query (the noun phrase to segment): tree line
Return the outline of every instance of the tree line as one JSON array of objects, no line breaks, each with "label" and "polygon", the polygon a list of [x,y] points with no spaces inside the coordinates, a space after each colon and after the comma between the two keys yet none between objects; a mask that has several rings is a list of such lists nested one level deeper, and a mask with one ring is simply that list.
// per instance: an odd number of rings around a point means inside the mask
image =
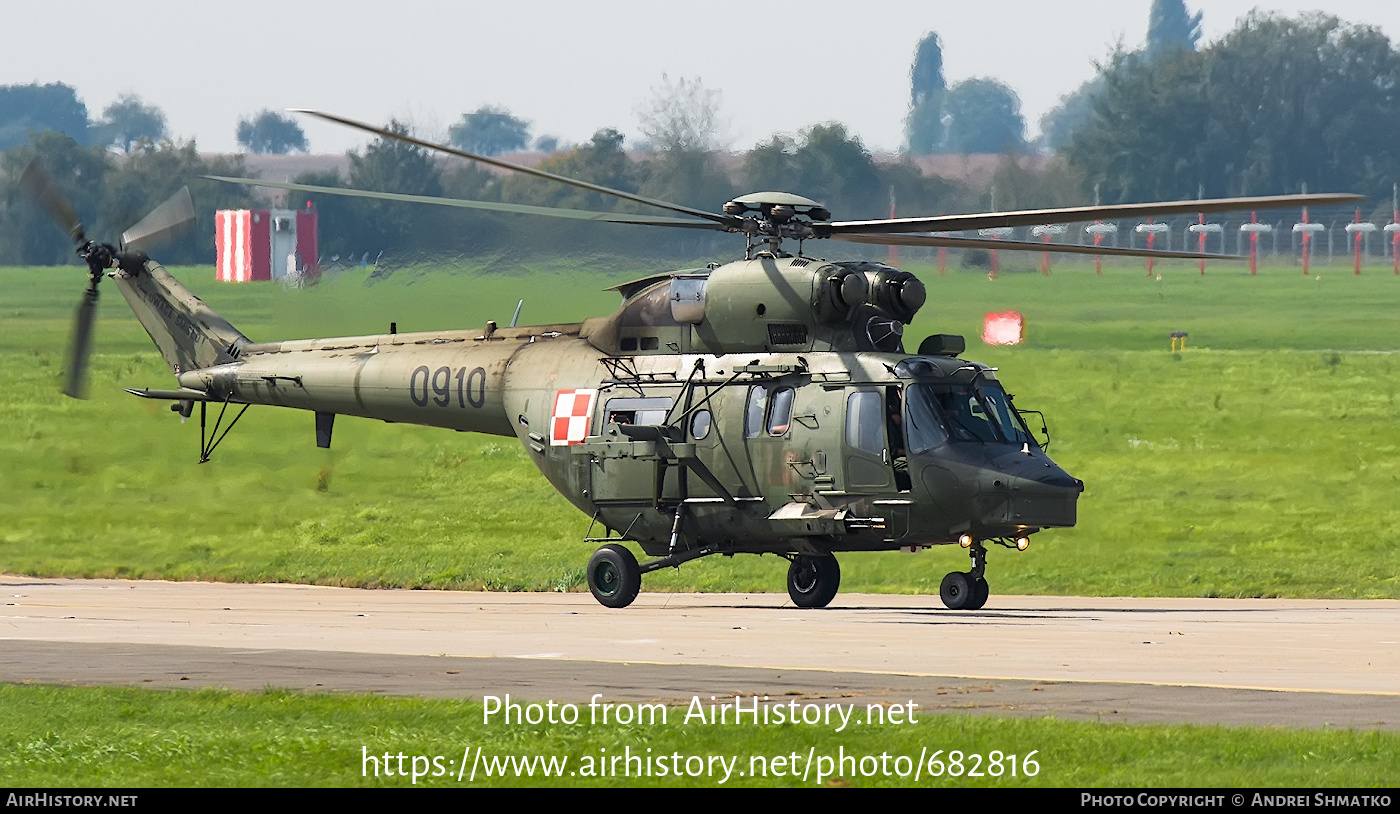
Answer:
[{"label": "tree line", "polygon": [[1315,13],[1292,18],[1254,11],[1218,41],[1198,51],[1183,47],[1156,52],[1116,52],[1103,67],[1087,116],[1070,134],[1061,152],[1090,188],[1098,184],[1105,202],[1300,192],[1351,191],[1388,201],[1395,181],[1400,181],[1400,146],[1394,136],[1400,126],[1400,53],[1379,28],[1346,23],[1333,16]]},{"label": "tree line", "polygon": [[204,263],[213,261],[214,211],[226,208],[248,208],[254,201],[246,189],[199,179],[201,174],[238,175],[245,173],[242,158],[200,156],[193,142],[139,142],[120,158],[104,147],[84,146],[64,133],[45,131],[31,134],[26,142],[0,153],[0,265],[54,265],[78,262],[70,237],[19,187],[18,180],[25,167],[37,156],[76,209],[89,238],[116,244],[121,233],[187,183],[196,203],[197,222],[190,232],[159,250],[159,258],[168,263]]},{"label": "tree line", "polygon": [[[1095,75],[1042,120],[1042,149],[1054,154],[1046,169],[1031,171],[1016,157],[1029,146],[1015,93],[994,78],[974,77],[949,85],[944,78],[941,41],[935,32],[923,36],[912,59],[905,151],[893,161],[878,161],[840,122],[817,123],[796,134],[777,134],[739,153],[728,151],[717,95],[695,79],[664,80],[638,114],[641,134],[631,144],[620,130],[604,126],[583,143],[563,147],[554,136],[531,137],[530,122],[489,104],[463,115],[446,133],[450,143],[472,152],[491,155],[529,148],[544,152],[543,170],[712,211],[740,193],[773,188],[819,199],[840,219],[888,215],[892,193],[902,215],[1036,207],[1312,191],[1358,191],[1388,205],[1392,185],[1400,178],[1400,150],[1392,135],[1400,121],[1400,52],[1380,30],[1319,13],[1292,17],[1254,12],[1218,41],[1199,49],[1201,14],[1188,12],[1183,0],[1152,0],[1146,45],[1133,51],[1118,47]],[[116,101],[92,122],[71,88],[61,85],[0,86],[0,192],[0,262],[45,262],[68,251],[54,230],[31,229],[37,211],[18,197],[16,175],[30,156],[43,154],[80,204],[100,206],[90,217],[117,232],[197,172],[241,174],[240,158],[200,158],[192,143],[169,141],[161,112],[130,95]],[[524,248],[701,256],[726,251],[713,235],[477,213],[313,195],[309,198],[322,214],[322,245],[327,256],[422,252],[499,252]],[[350,154],[348,173],[309,173],[294,180],[308,184],[608,211],[636,207],[592,193],[434,156],[400,142],[382,139]],[[913,157],[938,152],[1002,152],[989,190],[922,174]],[[306,149],[299,127],[279,114],[267,111],[239,120],[239,140],[250,152]],[[196,195],[220,205],[247,205],[255,199],[242,190],[205,185]],[[188,255],[204,260],[213,250],[203,244]]]},{"label": "tree line", "polygon": [[[976,204],[977,192],[963,183],[923,174],[911,161],[876,162],[867,148],[840,123],[817,124],[794,136],[778,135],[737,156],[710,148],[704,141],[664,140],[661,130],[649,134],[650,151],[628,152],[624,134],[613,128],[601,128],[585,143],[547,155],[537,166],[542,170],[649,197],[712,211],[745,192],[779,189],[823,200],[840,219],[888,216],[892,189],[904,212],[957,211]],[[315,194],[297,196],[296,201],[308,200],[320,213],[323,252],[355,257],[386,251],[489,253],[531,251],[611,252],[682,258],[733,253],[735,237],[711,233],[554,220],[530,216],[479,213]],[[606,196],[519,174],[491,172],[468,162],[440,162],[420,148],[390,139],[379,139],[351,154],[347,176],[334,171],[306,173],[294,179],[297,183],[601,211],[652,211]]]}]

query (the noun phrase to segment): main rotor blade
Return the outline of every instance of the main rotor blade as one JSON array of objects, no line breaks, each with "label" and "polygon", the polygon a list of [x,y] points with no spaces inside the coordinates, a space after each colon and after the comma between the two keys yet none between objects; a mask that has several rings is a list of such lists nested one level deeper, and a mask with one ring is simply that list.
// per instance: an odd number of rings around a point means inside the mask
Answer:
[{"label": "main rotor blade", "polygon": [[122,234],[122,240],[125,248],[146,250],[159,245],[174,237],[181,229],[196,218],[188,186],[182,188]]},{"label": "main rotor blade", "polygon": [[516,172],[626,200],[704,219],[731,229],[737,229],[742,219],[733,216],[705,211],[638,195],[516,164],[419,139],[411,136],[324,112],[293,108],[291,112],[302,113],[392,139]]},{"label": "main rotor blade", "polygon": [[64,229],[77,246],[85,242],[84,230],[74,208],[51,177],[43,168],[38,158],[34,158],[28,164],[19,179],[21,187],[36,199],[60,228]]},{"label": "main rotor blade", "polygon": [[1059,253],[1127,257],[1147,257],[1160,259],[1223,260],[1247,260],[1244,256],[1094,246],[951,236],[919,235],[890,235],[834,234],[831,239],[862,244],[957,248],[978,248],[992,250]]},{"label": "main rotor blade", "polygon": [[95,284],[85,291],[75,314],[72,337],[70,343],[66,380],[63,392],[72,398],[84,400],[87,396],[87,376],[98,297],[97,289]]},{"label": "main rotor blade", "polygon": [[1349,194],[1310,194],[1113,205],[927,217],[837,222],[813,225],[819,237],[834,236],[839,233],[855,233],[878,234],[931,231],[953,231],[1118,219],[1138,216],[1211,213],[1234,211],[1311,207],[1355,203],[1364,200],[1364,196]]},{"label": "main rotor blade", "polygon": [[580,220],[638,225],[662,226],[723,231],[723,226],[713,222],[647,215],[597,212],[586,210],[513,204],[351,189],[218,176],[202,176],[207,179],[248,186],[265,187],[347,197],[426,204],[459,208],[504,212]]}]

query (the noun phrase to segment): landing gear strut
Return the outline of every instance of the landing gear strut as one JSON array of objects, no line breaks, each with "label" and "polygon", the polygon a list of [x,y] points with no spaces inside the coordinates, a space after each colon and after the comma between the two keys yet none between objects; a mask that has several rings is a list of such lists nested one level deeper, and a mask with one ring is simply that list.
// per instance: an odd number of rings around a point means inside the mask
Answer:
[{"label": "landing gear strut", "polygon": [[989,587],[984,575],[986,564],[986,549],[980,541],[973,541],[968,549],[972,562],[970,572],[951,572],[943,578],[940,588],[940,598],[949,609],[976,610],[982,608],[989,597]]},{"label": "landing gear strut", "polygon": [[835,556],[828,554],[823,556],[801,555],[791,555],[787,581],[789,594],[795,606],[802,608],[822,608],[828,605],[838,591],[840,580],[840,568]]}]

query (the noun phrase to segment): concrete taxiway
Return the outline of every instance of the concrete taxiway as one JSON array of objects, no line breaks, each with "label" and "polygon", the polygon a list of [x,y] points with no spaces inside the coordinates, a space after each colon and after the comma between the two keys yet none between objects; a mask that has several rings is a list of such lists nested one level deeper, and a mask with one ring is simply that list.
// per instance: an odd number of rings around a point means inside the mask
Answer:
[{"label": "concrete taxiway", "polygon": [[306,586],[41,579],[5,576],[0,577],[0,681],[181,687],[214,686],[472,697],[511,694],[514,698],[578,702],[599,693],[609,700],[688,700],[694,695],[758,695],[915,700],[924,709],[1118,720],[1400,729],[1400,601],[1168,599],[994,596],[981,612],[949,612],[932,596],[841,595],[823,611],[796,610],[781,594],[644,594],[626,611],[602,609],[589,595],[370,590]]}]

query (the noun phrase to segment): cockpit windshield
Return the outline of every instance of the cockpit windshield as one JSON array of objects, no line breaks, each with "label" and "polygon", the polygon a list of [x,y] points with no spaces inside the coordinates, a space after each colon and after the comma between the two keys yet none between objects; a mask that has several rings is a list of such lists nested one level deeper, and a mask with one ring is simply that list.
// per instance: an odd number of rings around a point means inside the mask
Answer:
[{"label": "cockpit windshield", "polygon": [[996,382],[984,381],[975,385],[915,383],[907,387],[905,399],[910,452],[919,453],[932,449],[946,442],[1008,443],[1038,445],[1012,406],[1004,390]]}]

